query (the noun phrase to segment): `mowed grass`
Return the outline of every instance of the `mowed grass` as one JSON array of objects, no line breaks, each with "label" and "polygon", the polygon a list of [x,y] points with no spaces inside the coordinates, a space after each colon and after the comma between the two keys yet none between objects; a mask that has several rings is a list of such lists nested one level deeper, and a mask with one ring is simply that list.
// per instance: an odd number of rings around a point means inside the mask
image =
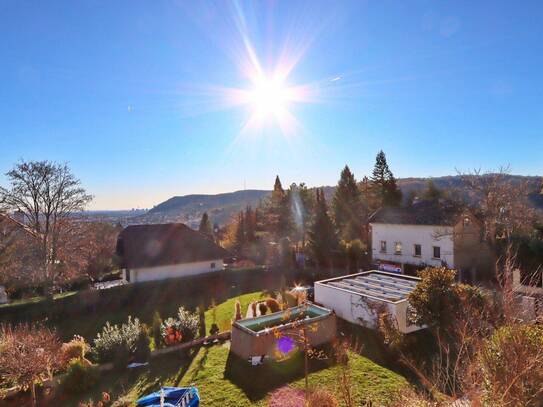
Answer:
[{"label": "mowed grass", "polygon": [[[203,406],[239,407],[252,406],[267,406],[270,395],[276,389],[286,386],[304,389],[303,355],[299,353],[286,361],[253,367],[247,362],[236,357],[229,352],[229,342],[208,347],[196,348],[187,354],[177,353],[166,355],[152,360],[149,366],[135,370],[120,372],[110,372],[102,376],[99,384],[86,394],[68,398],[56,399],[61,405],[77,406],[80,401],[99,400],[103,392],[108,392],[114,400],[135,404],[137,399],[164,386],[198,386]],[[358,406],[370,399],[376,405],[386,405],[393,401],[397,394],[410,386],[407,380],[401,375],[378,364],[371,355],[364,356],[354,352],[349,352],[350,374],[353,394]],[[209,329],[214,317],[221,330],[228,330],[234,313],[235,301],[240,300],[243,316],[252,301],[264,298],[261,292],[254,292],[232,298],[216,306],[215,310],[207,310],[205,314],[207,331]],[[343,368],[333,363],[332,357],[326,360],[310,360],[309,386],[323,388],[338,394],[339,378]],[[372,352],[370,347],[366,347],[366,351]],[[329,355],[333,353],[330,349],[326,351]]]},{"label": "mowed grass", "polygon": [[234,297],[222,303],[217,305],[213,308],[208,309],[205,313],[206,332],[209,334],[210,329],[213,322],[217,324],[221,332],[230,330],[231,326],[231,322],[234,318],[235,308],[235,304],[238,299],[241,305],[242,316],[245,317],[249,304],[254,301],[263,299],[264,297],[262,292],[258,291]]},{"label": "mowed grass", "polygon": [[[246,361],[238,359],[229,354],[229,342],[197,350],[189,356],[167,355],[153,360],[149,366],[141,369],[119,373],[110,372],[102,376],[99,384],[86,394],[78,396],[58,398],[44,405],[56,405],[77,406],[82,401],[99,400],[103,391],[109,393],[113,400],[134,405],[138,398],[157,390],[162,386],[198,386],[203,406],[218,407],[232,407],[267,406],[271,392],[285,385],[304,389],[303,358],[300,354],[288,361],[255,367],[250,366]],[[350,351],[349,355],[352,389],[357,406],[370,399],[376,405],[389,405],[399,393],[411,385],[400,375],[387,369],[356,353]],[[308,379],[310,388],[325,388],[337,395],[339,378],[342,368],[327,361],[311,361]]]}]

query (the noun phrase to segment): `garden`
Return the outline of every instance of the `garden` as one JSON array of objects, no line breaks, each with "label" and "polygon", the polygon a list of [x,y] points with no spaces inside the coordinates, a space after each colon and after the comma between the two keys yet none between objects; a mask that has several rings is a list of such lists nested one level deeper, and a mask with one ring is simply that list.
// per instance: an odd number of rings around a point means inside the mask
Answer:
[{"label": "garden", "polygon": [[[58,373],[51,390],[36,392],[40,405],[111,405],[132,405],[138,398],[163,386],[194,385],[198,387],[204,405],[236,406],[273,405],[274,399],[303,391],[305,382],[302,355],[298,353],[286,361],[269,363],[255,367],[229,353],[229,341],[219,341],[180,350],[178,345],[188,343],[198,337],[228,330],[232,321],[257,309],[259,314],[273,311],[273,306],[266,310],[262,304],[274,304],[268,293],[258,291],[232,297],[219,304],[212,303],[205,312],[193,312],[181,306],[175,313],[162,316],[156,311],[150,325],[130,316],[122,323],[106,323],[94,338],[87,340],[79,335],[63,344],[58,340],[51,340],[50,353],[55,356],[48,359],[55,362],[47,366]],[[352,387],[352,396],[360,402],[367,400],[383,403],[392,400],[399,391],[410,386],[407,380],[399,374],[377,363],[362,352],[348,350],[348,381],[357,385]],[[339,393],[338,377],[346,376],[347,366],[337,362],[334,348],[322,349],[329,357],[310,360],[308,382],[310,387],[324,387]],[[7,401],[9,405],[18,405],[22,400],[30,400],[32,385],[27,385],[29,391]],[[21,383],[20,377],[11,377],[12,381]],[[41,329],[50,332],[46,327],[25,329]],[[41,381],[46,375],[37,375]],[[288,297],[288,302],[296,300]]]}]

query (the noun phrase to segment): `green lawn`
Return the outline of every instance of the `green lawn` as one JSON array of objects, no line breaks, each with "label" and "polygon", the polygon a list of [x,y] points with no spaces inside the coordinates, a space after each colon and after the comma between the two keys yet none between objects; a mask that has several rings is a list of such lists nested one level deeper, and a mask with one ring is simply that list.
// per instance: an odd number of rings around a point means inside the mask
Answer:
[{"label": "green lawn", "polygon": [[[161,386],[195,385],[199,389],[203,406],[232,407],[259,406],[263,407],[267,405],[269,392],[288,384],[294,387],[304,389],[303,362],[301,355],[295,356],[289,361],[262,366],[252,367],[247,363],[234,357],[229,354],[229,343],[206,348],[201,348],[193,355],[186,357],[168,355],[154,360],[149,367],[140,370],[117,373],[111,372],[102,376],[99,384],[90,392],[82,396],[56,399],[62,405],[77,406],[80,401],[99,400],[101,393],[106,390],[114,400],[133,403],[137,398],[156,390]],[[370,398],[375,404],[385,405],[392,400],[398,392],[409,386],[408,382],[400,375],[389,370],[356,353],[349,353],[354,394],[358,404]],[[324,387],[334,392],[337,388],[339,374],[341,368],[326,361],[312,361],[309,382],[310,387]]]},{"label": "green lawn", "polygon": [[[149,366],[137,370],[118,373],[110,372],[102,376],[99,384],[90,392],[82,396],[61,399],[56,401],[63,405],[78,405],[79,401],[98,400],[103,391],[108,392],[114,400],[132,403],[140,397],[156,390],[161,386],[195,385],[199,389],[204,406],[238,407],[251,406],[266,406],[271,392],[285,385],[303,389],[304,385],[303,368],[303,358],[300,353],[287,361],[254,367],[229,353],[229,341],[223,344],[192,350],[189,355],[173,354],[154,359]],[[360,344],[364,350],[361,354],[350,351],[351,381],[354,385],[353,389],[357,404],[369,399],[380,405],[385,405],[392,400],[397,393],[410,385],[404,377],[380,364],[377,348],[369,342]],[[322,361],[310,360],[309,384],[313,387],[325,387],[334,392],[337,388],[341,367],[333,364],[331,359]],[[216,307],[214,314],[218,325],[224,330],[228,329],[233,316],[235,302],[239,299],[244,315],[250,302],[263,298],[261,292],[254,292],[229,299]],[[213,311],[209,310],[205,312],[206,326],[208,330],[213,320]]]},{"label": "green lawn", "polygon": [[234,316],[236,301],[240,300],[243,318],[245,316],[248,306],[252,301],[264,299],[261,291],[245,294],[230,299],[218,305],[213,309],[208,309],[205,314],[206,329],[208,333],[213,322],[217,323],[221,332],[230,330],[232,320]]}]

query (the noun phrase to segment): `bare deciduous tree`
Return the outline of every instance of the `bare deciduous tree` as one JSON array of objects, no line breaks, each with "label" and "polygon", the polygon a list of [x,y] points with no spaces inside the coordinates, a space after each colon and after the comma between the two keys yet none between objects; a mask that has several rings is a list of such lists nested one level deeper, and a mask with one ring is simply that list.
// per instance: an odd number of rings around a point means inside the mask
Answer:
[{"label": "bare deciduous tree", "polygon": [[529,205],[528,198],[529,190],[525,181],[515,181],[510,178],[510,168],[501,166],[497,171],[483,173],[480,169],[465,173],[458,171],[463,183],[467,187],[470,198],[479,203],[483,218],[486,240],[494,246],[500,237],[509,241],[514,234],[519,233],[532,232],[535,219],[534,209]]},{"label": "bare deciduous tree", "polygon": [[81,186],[80,182],[72,173],[66,164],[59,164],[47,161],[22,161],[6,174],[9,184],[8,188],[0,187],[0,201],[8,210],[19,211],[24,215],[25,223],[36,235],[40,242],[40,252],[41,266],[39,271],[41,280],[47,284],[50,290],[67,274],[67,263],[62,261],[61,255],[67,239],[70,233],[71,218],[73,214],[84,209],[92,198]]},{"label": "bare deciduous tree", "polygon": [[36,385],[49,378],[63,366],[63,360],[61,353],[61,342],[54,332],[49,329],[40,326],[20,325],[13,327],[6,325],[0,327],[0,378],[10,383],[18,385],[22,390],[31,389],[33,405],[37,405],[36,394]]}]

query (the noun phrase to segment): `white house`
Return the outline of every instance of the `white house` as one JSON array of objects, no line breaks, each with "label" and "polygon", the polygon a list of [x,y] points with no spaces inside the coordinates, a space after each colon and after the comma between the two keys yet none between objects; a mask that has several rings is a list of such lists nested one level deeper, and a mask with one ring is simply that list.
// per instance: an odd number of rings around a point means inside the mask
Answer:
[{"label": "white house", "polygon": [[335,311],[337,316],[350,322],[371,328],[375,328],[380,313],[386,311],[393,318],[399,331],[403,333],[409,333],[425,328],[411,323],[409,315],[411,311],[407,298],[409,294],[413,290],[420,279],[415,277],[401,275],[379,271],[368,271],[316,282],[314,287],[315,293],[315,302]]},{"label": "white house", "polygon": [[205,273],[223,270],[223,259],[228,256],[227,252],[206,236],[180,223],[166,224],[133,225],[127,227],[120,233],[117,244],[117,254],[122,260],[122,265],[124,273],[124,279],[128,282],[140,282],[190,276]]},{"label": "white house", "polygon": [[460,278],[470,281],[479,278],[478,274],[491,264],[491,253],[484,241],[482,224],[471,212],[462,210],[452,205],[430,201],[422,201],[405,208],[381,208],[370,217],[371,242],[372,258],[380,270],[400,273],[413,274],[417,270],[426,266],[444,266],[458,270]]}]

